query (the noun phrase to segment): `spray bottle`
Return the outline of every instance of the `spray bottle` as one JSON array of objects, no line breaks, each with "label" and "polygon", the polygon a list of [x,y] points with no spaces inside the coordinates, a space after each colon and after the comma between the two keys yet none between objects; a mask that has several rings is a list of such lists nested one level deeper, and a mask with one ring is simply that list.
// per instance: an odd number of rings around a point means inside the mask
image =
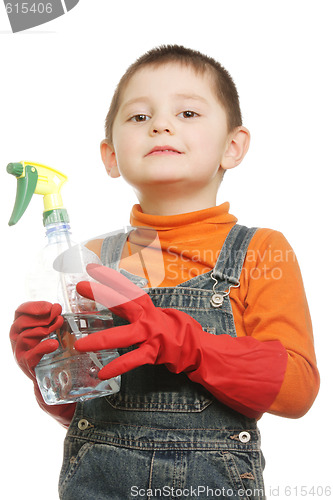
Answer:
[{"label": "spray bottle", "polygon": [[36,377],[42,396],[48,405],[81,401],[118,392],[120,387],[120,377],[101,382],[97,375],[100,369],[119,355],[115,350],[107,350],[96,353],[80,353],[74,349],[73,344],[80,337],[113,326],[112,316],[109,310],[101,309],[99,305],[80,296],[76,290],[76,284],[82,280],[91,280],[85,269],[88,263],[100,263],[99,258],[84,245],[76,245],[72,242],[68,214],[63,205],[60,191],[67,178],[64,174],[52,168],[36,163],[20,162],[7,165],[7,172],[17,177],[17,190],[14,208],[9,222],[10,226],[16,224],[25,212],[34,194],[43,195],[44,201],[43,222],[46,232],[47,243],[37,262],[37,268],[28,279],[29,287],[29,298],[33,300],[45,300],[53,303],[57,302],[61,304],[64,323],[61,329],[50,335],[59,341],[59,347],[55,352],[45,355],[35,369]]}]

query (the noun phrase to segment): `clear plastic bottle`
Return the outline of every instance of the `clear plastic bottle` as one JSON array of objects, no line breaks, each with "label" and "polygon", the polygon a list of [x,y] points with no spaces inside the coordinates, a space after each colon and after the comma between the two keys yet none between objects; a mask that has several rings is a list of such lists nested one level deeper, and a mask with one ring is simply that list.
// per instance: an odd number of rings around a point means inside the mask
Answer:
[{"label": "clear plastic bottle", "polygon": [[15,203],[9,223],[10,226],[15,225],[23,215],[34,194],[43,196],[44,209],[43,214],[43,224],[46,230],[47,244],[37,260],[35,269],[31,271],[28,280],[28,295],[30,300],[42,300],[61,304],[64,321],[62,328],[50,335],[59,341],[59,348],[54,352],[43,356],[35,371],[38,384],[45,402],[50,405],[80,401],[119,392],[120,386],[120,377],[101,382],[98,376],[99,370],[119,355],[116,350],[106,350],[97,352],[80,353],[73,347],[76,340],[91,333],[113,327],[111,311],[103,309],[93,301],[84,298],[77,293],[76,284],[81,280],[92,280],[86,272],[87,263],[101,263],[96,255],[83,245],[76,245],[72,242],[68,214],[62,202],[61,189],[67,178],[62,172],[38,163],[25,162],[9,163],[6,171],[17,178],[17,190]]},{"label": "clear plastic bottle", "polygon": [[91,279],[85,270],[88,263],[100,264],[99,257],[82,245],[76,245],[71,241],[69,223],[60,212],[60,218],[65,220],[55,220],[59,214],[52,212],[52,221],[45,224],[46,230],[47,244],[39,256],[37,268],[28,277],[28,294],[32,300],[46,300],[52,303],[57,302],[61,304],[64,321],[62,328],[50,335],[58,340],[60,346],[55,352],[45,355],[35,369],[37,381],[44,400],[49,405],[81,401],[118,392],[120,388],[120,377],[102,382],[98,377],[98,373],[101,368],[118,356],[117,350],[108,350],[96,352],[80,353],[73,346],[76,340],[91,333],[113,327],[111,311],[100,308],[98,304],[79,295],[76,290],[76,285],[79,281]]}]

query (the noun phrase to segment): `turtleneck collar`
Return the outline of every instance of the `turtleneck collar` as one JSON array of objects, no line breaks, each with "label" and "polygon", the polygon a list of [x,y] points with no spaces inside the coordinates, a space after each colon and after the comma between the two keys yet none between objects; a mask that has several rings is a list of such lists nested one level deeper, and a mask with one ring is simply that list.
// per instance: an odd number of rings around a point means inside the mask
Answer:
[{"label": "turtleneck collar", "polygon": [[149,227],[159,231],[174,229],[197,224],[233,224],[237,222],[237,218],[229,213],[229,202],[222,203],[223,204],[198,211],[176,215],[166,216],[160,216],[142,213],[143,212],[139,204],[133,206],[130,217],[130,222],[133,227],[144,226]]}]

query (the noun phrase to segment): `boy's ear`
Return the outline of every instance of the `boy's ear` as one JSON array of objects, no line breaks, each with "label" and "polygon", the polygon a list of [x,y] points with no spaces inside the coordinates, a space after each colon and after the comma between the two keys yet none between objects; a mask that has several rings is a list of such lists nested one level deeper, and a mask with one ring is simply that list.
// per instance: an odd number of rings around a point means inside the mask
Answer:
[{"label": "boy's ear", "polygon": [[224,153],[221,164],[222,168],[226,170],[233,168],[240,164],[247,152],[249,147],[250,141],[250,131],[241,125],[233,130],[230,134],[228,141],[226,150]]},{"label": "boy's ear", "polygon": [[113,147],[107,140],[103,140],[101,143],[100,148],[102,160],[105,166],[108,175],[114,178],[119,177],[120,175],[118,168],[117,163],[115,152]]}]

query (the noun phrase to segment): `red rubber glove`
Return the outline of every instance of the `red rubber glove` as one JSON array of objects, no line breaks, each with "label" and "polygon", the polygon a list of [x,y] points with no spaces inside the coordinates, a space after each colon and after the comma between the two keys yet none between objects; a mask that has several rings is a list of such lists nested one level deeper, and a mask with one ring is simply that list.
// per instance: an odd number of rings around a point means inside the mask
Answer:
[{"label": "red rubber glove", "polygon": [[75,405],[71,404],[66,405],[47,405],[44,401],[38,387],[35,374],[35,368],[43,356],[56,350],[59,345],[57,340],[53,339],[44,339],[51,333],[55,331],[62,326],[63,322],[60,305],[42,301],[27,302],[19,306],[15,313],[15,318],[10,330],[10,338],[15,359],[22,370],[34,383],[35,394],[38,402],[42,409],[55,418],[64,426],[69,425],[75,410]]},{"label": "red rubber glove", "polygon": [[107,379],[123,373],[144,364],[165,364],[170,371],[176,373],[185,372],[190,379],[203,385],[219,400],[234,409],[252,418],[256,418],[269,408],[279,391],[286,370],[287,352],[279,341],[261,342],[251,337],[233,338],[227,335],[213,335],[204,331],[199,323],[186,313],[173,309],[156,308],[146,293],[118,272],[103,266],[87,265],[87,272],[100,283],[81,282],[76,286],[79,293],[104,305],[117,315],[127,319],[130,324],[95,333],[75,342],[75,348],[79,351],[96,351],[106,349],[123,348],[138,344],[138,349],[126,353],[104,367],[99,374],[100,379]]}]

